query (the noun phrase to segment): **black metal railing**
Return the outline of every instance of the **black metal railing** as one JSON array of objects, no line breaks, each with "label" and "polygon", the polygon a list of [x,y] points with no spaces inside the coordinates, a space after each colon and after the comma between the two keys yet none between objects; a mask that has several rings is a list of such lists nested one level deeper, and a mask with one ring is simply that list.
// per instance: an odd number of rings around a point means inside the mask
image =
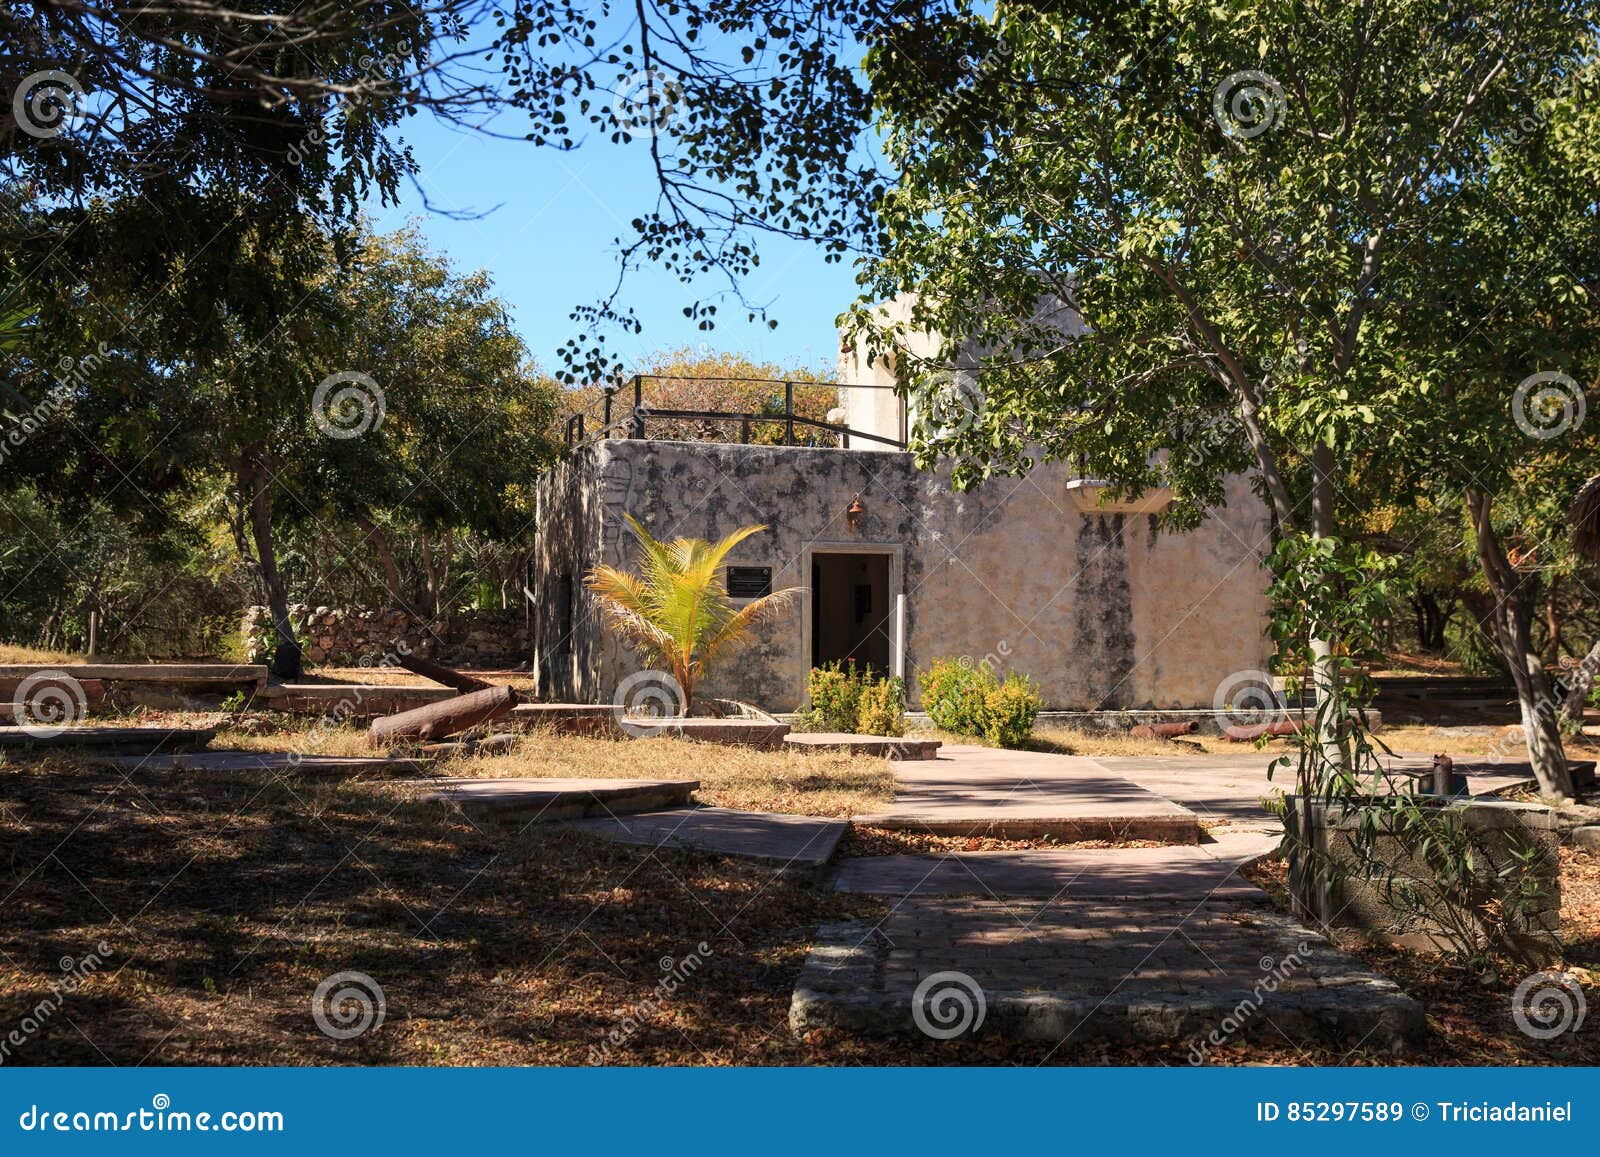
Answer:
[{"label": "black metal railing", "polygon": [[[589,441],[589,417],[598,417],[600,424],[594,440],[614,437],[646,439],[650,423],[690,422],[716,426],[737,426],[739,443],[750,443],[755,432],[763,427],[781,426],[782,436],[779,445],[817,445],[816,441],[802,440],[800,431],[818,431],[838,436],[840,448],[850,448],[853,439],[903,450],[907,445],[905,409],[901,406],[899,440],[813,417],[796,409],[796,389],[839,389],[834,383],[795,380],[706,376],[636,375],[625,384],[605,390],[599,415],[580,412],[568,417],[564,436],[569,450]],[[746,411],[688,408],[646,405],[644,384],[648,381],[702,381],[756,383],[782,388],[782,409],[774,411]],[[851,386],[855,389],[894,389],[878,385]]]}]

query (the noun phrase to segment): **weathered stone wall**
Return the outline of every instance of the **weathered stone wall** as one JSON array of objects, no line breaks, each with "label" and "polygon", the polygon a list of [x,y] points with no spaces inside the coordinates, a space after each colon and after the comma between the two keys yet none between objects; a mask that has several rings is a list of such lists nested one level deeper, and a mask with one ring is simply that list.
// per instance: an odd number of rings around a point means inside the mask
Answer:
[{"label": "weathered stone wall", "polygon": [[[522,608],[469,611],[433,623],[419,624],[403,611],[366,608],[334,608],[292,604],[289,610],[308,663],[341,666],[373,665],[403,642],[415,654],[449,664],[512,668],[528,663],[532,655],[532,629]],[[248,607],[242,624],[248,662],[265,662],[270,645],[271,617],[265,606]]]},{"label": "weathered stone wall", "polygon": [[[1034,676],[1050,709],[1210,707],[1219,686],[1236,672],[1260,668],[1266,661],[1268,514],[1243,478],[1231,480],[1227,505],[1191,533],[1158,532],[1154,514],[1095,507],[1061,467],[1044,465],[1023,479],[997,479],[973,493],[953,492],[945,472],[918,472],[907,453],[612,439],[585,448],[541,480],[535,588],[539,606],[536,646],[545,697],[603,702],[638,664],[603,628],[581,578],[597,562],[631,566],[633,552],[621,516],[630,511],[660,538],[687,535],[715,539],[752,522],[770,527],[735,550],[733,565],[772,565],[774,588],[809,585],[808,551],[873,546],[896,554],[900,670],[915,697],[914,673],[938,657],[963,655]],[[770,710],[791,710],[802,702],[809,655],[809,608],[804,597],[790,613],[761,627],[747,648],[712,677],[705,693],[744,700]],[[555,621],[563,582],[573,589],[572,627]],[[848,525],[844,512],[856,494],[866,509],[857,528]],[[555,643],[571,636],[565,654]]]}]

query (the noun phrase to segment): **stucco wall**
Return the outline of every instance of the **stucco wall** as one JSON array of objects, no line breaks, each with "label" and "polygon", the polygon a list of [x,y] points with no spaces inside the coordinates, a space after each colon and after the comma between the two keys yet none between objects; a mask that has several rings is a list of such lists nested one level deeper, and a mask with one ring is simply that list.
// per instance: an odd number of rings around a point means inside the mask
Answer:
[{"label": "stucco wall", "polygon": [[[745,524],[766,523],[771,529],[738,547],[731,563],[773,566],[774,587],[808,584],[808,551],[879,545],[895,553],[891,597],[899,598],[900,664],[914,694],[914,672],[936,657],[962,655],[1033,675],[1052,709],[1209,706],[1218,684],[1235,672],[1264,666],[1268,513],[1241,478],[1231,482],[1228,505],[1192,533],[1157,532],[1151,514],[1083,509],[1061,466],[1041,466],[1026,478],[994,480],[975,492],[953,493],[943,472],[918,472],[906,453],[612,439],[586,448],[540,482],[538,663],[546,696],[602,702],[637,664],[600,625],[581,577],[596,561],[630,566],[632,550],[621,520],[624,510],[640,518],[657,537],[720,537]],[[767,624],[705,691],[782,711],[801,704],[809,658],[809,609],[804,598],[786,618]],[[554,595],[563,574],[575,578],[572,655],[558,655]],[[849,528],[844,511],[857,493],[866,509],[858,530]]]}]

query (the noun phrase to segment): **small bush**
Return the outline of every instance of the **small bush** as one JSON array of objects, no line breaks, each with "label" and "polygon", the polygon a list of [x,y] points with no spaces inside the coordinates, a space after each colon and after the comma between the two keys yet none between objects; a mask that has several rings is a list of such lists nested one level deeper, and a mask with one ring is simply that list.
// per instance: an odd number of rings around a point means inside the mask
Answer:
[{"label": "small bush", "polygon": [[936,661],[918,678],[924,705],[934,726],[953,734],[980,738],[999,747],[1019,747],[1029,736],[1042,703],[1036,684],[1025,676],[1013,672],[1001,681],[987,665],[973,665],[967,660],[945,659]]},{"label": "small bush", "polygon": [[876,678],[870,667],[861,670],[850,664],[831,663],[810,671],[807,685],[809,705],[797,714],[797,730],[899,736],[904,734],[904,683],[899,677]]},{"label": "small bush", "polygon": [[864,683],[861,691],[855,730],[859,734],[898,737],[904,735],[905,726],[904,713],[904,682],[895,676]]}]

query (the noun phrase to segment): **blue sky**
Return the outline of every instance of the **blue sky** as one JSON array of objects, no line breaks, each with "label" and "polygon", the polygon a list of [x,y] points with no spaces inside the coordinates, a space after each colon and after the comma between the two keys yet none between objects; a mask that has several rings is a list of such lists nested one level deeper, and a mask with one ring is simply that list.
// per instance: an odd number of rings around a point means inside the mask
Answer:
[{"label": "blue sky", "polygon": [[[493,211],[476,220],[456,220],[428,210],[421,195],[408,187],[399,206],[372,210],[375,226],[389,230],[414,217],[434,246],[464,269],[489,269],[528,347],[544,369],[554,368],[557,348],[575,329],[568,315],[574,305],[592,303],[613,284],[617,268],[616,237],[629,235],[628,220],[653,206],[654,188],[645,138],[615,146],[596,131],[577,151],[564,152],[452,129],[424,117],[409,122],[404,134],[422,168],[421,183],[434,206],[452,211]],[[834,319],[855,296],[853,271],[847,265],[825,265],[819,248],[765,236],[759,242],[763,262],[745,288],[749,300],[768,303],[779,328],[746,322],[736,301],[721,304],[716,330],[703,334],[681,312],[693,297],[690,288],[651,268],[629,275],[623,297],[645,324],[642,335],[611,334],[608,344],[631,362],[656,350],[686,346],[743,353],[762,361],[832,370],[838,347]],[[720,286],[710,280],[702,288],[708,294]]]}]

